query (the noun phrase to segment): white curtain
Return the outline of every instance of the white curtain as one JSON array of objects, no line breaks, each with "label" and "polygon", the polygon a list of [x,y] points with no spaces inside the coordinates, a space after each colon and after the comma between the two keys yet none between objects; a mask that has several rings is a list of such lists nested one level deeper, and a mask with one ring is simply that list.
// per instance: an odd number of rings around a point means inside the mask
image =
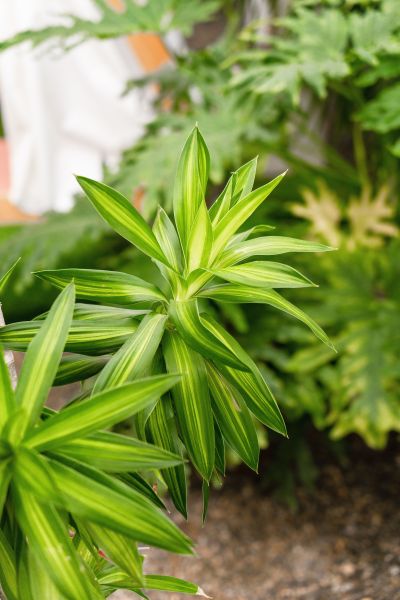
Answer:
[{"label": "white curtain", "polygon": [[[10,150],[11,184],[10,201],[29,214],[40,214],[49,210],[66,211],[71,207],[77,187],[73,173],[100,179],[103,163],[114,165],[123,149],[135,142],[142,134],[144,125],[152,118],[151,90],[135,90],[122,99],[121,95],[126,81],[142,74],[142,69],[124,40],[94,41],[86,42],[66,53],[47,53],[42,46],[34,51],[27,45],[10,49],[0,55],[0,103],[6,135]],[[59,21],[59,15],[68,13],[91,19],[97,18],[96,9],[90,0],[0,0],[0,39],[5,39],[17,32],[26,29],[39,28]]]}]

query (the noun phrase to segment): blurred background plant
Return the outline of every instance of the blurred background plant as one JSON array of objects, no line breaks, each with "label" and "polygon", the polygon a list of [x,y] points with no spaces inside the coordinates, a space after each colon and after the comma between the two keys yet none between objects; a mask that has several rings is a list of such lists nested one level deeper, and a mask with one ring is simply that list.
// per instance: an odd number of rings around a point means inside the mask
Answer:
[{"label": "blurred background plant", "polygon": [[[215,161],[210,175],[210,197],[216,197],[231,168],[259,154],[257,179],[280,172],[282,163],[290,168],[286,182],[252,219],[253,226],[266,221],[276,226],[278,234],[307,238],[339,247],[339,251],[316,260],[306,255],[292,260],[292,266],[299,267],[321,285],[318,291],[293,290],[290,296],[326,329],[339,351],[338,355],[317,345],[306,331],[289,318],[285,327],[265,308],[251,306],[251,311],[233,305],[221,315],[228,325],[241,334],[241,342],[266,372],[293,431],[292,447],[303,483],[311,483],[316,469],[307,442],[310,423],[336,441],[355,432],[372,448],[384,448],[390,431],[400,431],[399,367],[399,195],[400,123],[400,3],[396,0],[294,0],[287,2],[196,1],[174,2],[160,1],[133,8],[128,1],[120,14],[109,9],[103,0],[95,1],[101,12],[98,23],[75,20],[36,32],[21,33],[1,48],[30,40],[33,45],[48,43],[69,47],[72,40],[80,42],[90,38],[118,37],[134,31],[157,31],[162,35],[175,28],[188,37],[178,53],[169,48],[171,64],[126,86],[125,95],[134,87],[157,83],[156,114],[139,142],[125,151],[117,169],[104,169],[104,181],[129,196],[140,188],[142,213],[149,218],[159,201],[170,212],[176,154],[194,123],[198,121]],[[141,275],[153,267],[105,227],[84,200],[78,200],[72,212],[66,216],[50,215],[38,224],[6,226],[0,229],[0,261],[7,266],[22,254],[15,285],[4,305],[7,319],[28,318],[49,306],[49,288],[31,279],[30,271],[64,266],[120,269]],[[33,301],[27,306],[17,302],[28,287]],[[71,235],[64,237],[58,233],[66,225]],[[341,452],[341,444],[329,447]]]}]

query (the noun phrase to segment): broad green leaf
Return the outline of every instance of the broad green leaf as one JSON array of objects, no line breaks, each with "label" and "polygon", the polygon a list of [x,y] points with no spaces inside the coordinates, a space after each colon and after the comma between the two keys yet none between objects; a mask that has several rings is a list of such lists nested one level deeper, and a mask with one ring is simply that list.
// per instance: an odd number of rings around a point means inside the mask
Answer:
[{"label": "broad green leaf", "polygon": [[147,374],[162,338],[167,317],[166,315],[152,313],[145,316],[136,331],[110,360],[104,368],[97,379],[94,386],[93,393],[97,393],[106,389],[124,384],[128,381],[142,377]]},{"label": "broad green leaf", "polygon": [[187,272],[195,271],[195,269],[208,266],[208,261],[212,247],[213,237],[212,227],[208,211],[206,206],[205,201],[201,201],[191,229],[188,242],[187,257]]},{"label": "broad green leaf", "polygon": [[19,257],[1,278],[0,276],[0,294],[2,293],[17,265],[21,259]]},{"label": "broad green leaf", "polygon": [[183,461],[181,457],[166,450],[133,438],[110,432],[100,432],[86,438],[72,440],[61,445],[57,446],[57,452],[88,463],[107,472],[129,472],[137,470],[143,470],[163,468],[179,464]]},{"label": "broad green leaf", "polygon": [[[175,420],[171,403],[170,395],[166,394],[160,400],[155,407],[150,416],[148,422],[148,427],[153,443],[160,447],[177,455],[181,456],[182,452],[180,446],[178,434],[176,430]],[[187,518],[187,487],[185,469],[184,464],[162,469],[162,475],[167,485],[172,500],[175,506],[184,517]]]},{"label": "broad green leaf", "polygon": [[215,447],[213,419],[207,381],[207,377],[204,358],[187,345],[183,339],[177,333],[169,332],[165,336],[165,340],[163,344],[166,366],[169,373],[178,372],[182,374],[182,378],[174,387],[171,392],[178,422],[179,430],[191,460],[203,478],[209,481],[214,467],[215,455]]},{"label": "broad green leaf", "polygon": [[236,176],[236,172],[234,172],[229,179],[223,190],[210,207],[209,212],[210,218],[214,227],[216,226],[219,221],[223,218],[228,211],[230,207],[234,189]]},{"label": "broad green leaf", "polygon": [[258,470],[259,447],[257,435],[251,415],[247,407],[240,394],[233,390],[229,384],[223,377],[216,367],[208,362],[207,369],[208,379],[213,400],[213,411],[224,438],[231,447],[249,467],[256,471]]},{"label": "broad green leaf", "polygon": [[169,264],[161,249],[151,229],[141,215],[125,197],[115,190],[104,184],[79,175],[76,179],[96,209],[106,222],[118,233],[147,255],[161,262]]},{"label": "broad green leaf", "polygon": [[144,408],[164,393],[180,379],[178,375],[158,375],[137,380],[117,388],[111,389],[74,404],[70,405],[45,421],[28,436],[26,443],[29,447],[54,448],[68,441],[85,436],[97,430],[109,427],[131,416]]},{"label": "broad green leaf", "polygon": [[[65,351],[81,353],[92,355],[100,355],[115,352],[128,338],[137,329],[138,323],[133,320],[128,324],[120,324],[107,322],[73,321],[69,330],[67,340],[65,347]],[[6,347],[12,350],[22,351],[26,350],[30,343],[41,328],[42,323],[39,321],[25,321],[12,324],[0,328],[0,342]]]},{"label": "broad green leaf", "polygon": [[228,242],[231,237],[239,228],[251,215],[281,181],[285,174],[285,172],[268,183],[250,193],[235,204],[226,214],[216,226],[214,232],[214,241],[211,256],[211,262],[215,261]]},{"label": "broad green leaf", "polygon": [[[158,302],[166,300],[160,290],[153,285],[133,275],[114,271],[83,269],[60,269],[52,271],[39,271],[34,274],[44,280],[61,289],[73,280],[75,285],[77,298],[109,304],[113,304],[125,306],[140,302]],[[94,312],[97,307],[93,307]]]},{"label": "broad green leaf", "polygon": [[15,408],[15,404],[14,393],[11,386],[9,371],[4,357],[3,350],[0,345],[0,432]]},{"label": "broad green leaf", "polygon": [[[61,519],[57,511],[49,500],[44,504],[37,500],[34,494],[25,485],[19,486],[17,477],[17,483],[14,487],[13,494],[18,521],[27,537],[30,548],[40,562],[42,567],[50,576],[61,593],[65,595],[68,600],[82,600],[82,598],[103,598],[99,593],[95,595],[94,589],[90,584],[82,568],[81,563],[69,537],[68,529]],[[29,468],[32,468],[32,461],[29,461]],[[35,469],[36,474],[39,469]]]},{"label": "broad green leaf", "polygon": [[258,368],[254,362],[235,339],[216,321],[211,316],[203,317],[211,331],[235,352],[248,367],[248,372],[240,371],[226,366],[218,362],[218,368],[222,373],[242,395],[251,412],[263,423],[275,431],[283,435],[287,435],[285,423],[275,399],[271,391],[262,376]]},{"label": "broad green leaf", "polygon": [[218,257],[215,266],[220,268],[236,264],[254,256],[270,256],[294,252],[324,252],[334,250],[330,247],[316,242],[281,236],[265,236],[243,241],[229,247]]},{"label": "broad green leaf", "polygon": [[78,381],[82,381],[91,377],[98,373],[107,363],[109,359],[103,356],[97,357],[93,357],[76,354],[70,354],[62,357],[53,383],[54,386],[58,386],[67,384]]},{"label": "broad green leaf", "polygon": [[153,232],[169,263],[175,271],[180,272],[182,268],[182,252],[179,238],[174,225],[162,207],[158,207],[158,212],[153,227]]},{"label": "broad green leaf", "polygon": [[[21,545],[18,552],[17,565],[17,578],[18,596],[18,600],[35,600],[31,586],[31,580],[28,559],[28,555],[29,549],[26,540]],[[56,587],[56,594],[60,594]],[[62,599],[65,600],[65,595]]]},{"label": "broad green leaf", "polygon": [[53,383],[66,341],[69,327],[71,323],[75,296],[73,284],[70,284],[58,297],[51,308],[47,317],[41,326],[39,331],[29,346],[20,372],[15,394],[15,400],[25,413],[25,420],[20,423],[19,440],[23,437],[27,428],[35,423],[47,398],[48,393]]},{"label": "broad green leaf", "polygon": [[179,333],[188,345],[201,354],[208,358],[222,361],[224,363],[239,369],[247,369],[238,357],[218,339],[212,333],[203,322],[198,310],[198,305],[196,299],[181,301],[171,301],[169,307],[169,313]]},{"label": "broad green leaf", "polygon": [[219,269],[214,269],[213,273],[217,276],[230,282],[251,286],[265,288],[288,288],[307,287],[315,285],[310,280],[295,269],[285,264],[269,261],[256,261]]},{"label": "broad green leaf", "polygon": [[190,232],[200,205],[204,200],[208,177],[210,160],[207,147],[197,127],[195,127],[186,142],[179,160],[175,182],[173,197],[173,206],[176,225],[185,255],[186,255],[188,247],[189,232]]},{"label": "broad green leaf", "polygon": [[313,333],[330,348],[334,348],[326,334],[317,323],[297,307],[273,290],[268,290],[240,285],[232,284],[225,284],[208,288],[199,293],[199,296],[204,296],[214,300],[225,302],[254,303],[265,303],[285,312],[301,321],[310,328]]},{"label": "broad green leaf", "polygon": [[17,579],[14,551],[1,528],[0,529],[0,578],[1,586],[8,600],[18,600]]},{"label": "broad green leaf", "polygon": [[61,500],[69,511],[83,519],[111,529],[134,540],[178,553],[191,553],[191,542],[161,511],[139,493],[123,483],[103,474],[99,471],[73,461],[74,468],[53,460],[50,463],[52,475],[56,485],[61,490]]},{"label": "broad green leaf", "polygon": [[130,539],[110,529],[102,527],[96,524],[90,523],[86,523],[86,528],[95,541],[99,548],[105,552],[106,556],[136,582],[136,587],[143,587],[144,582],[144,578],[142,570],[143,557],[139,554],[136,543]]}]

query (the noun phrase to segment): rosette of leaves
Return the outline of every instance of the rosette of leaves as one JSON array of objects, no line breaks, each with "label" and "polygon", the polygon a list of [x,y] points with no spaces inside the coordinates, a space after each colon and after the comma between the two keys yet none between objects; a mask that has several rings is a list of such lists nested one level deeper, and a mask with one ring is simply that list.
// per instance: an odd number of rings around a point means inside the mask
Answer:
[{"label": "rosette of leaves", "polygon": [[[193,465],[203,479],[205,492],[214,472],[224,473],[224,448],[227,443],[251,469],[257,470],[259,449],[253,417],[280,434],[286,435],[285,424],[273,395],[254,362],[233,337],[207,311],[207,300],[219,303],[262,303],[281,310],[305,323],[319,338],[329,345],[329,340],[321,328],[301,310],[281,296],[274,288],[291,288],[312,286],[311,281],[293,268],[268,258],[289,252],[320,252],[330,249],[322,244],[266,234],[271,228],[262,225],[248,230],[239,230],[283,178],[283,174],[252,192],[256,168],[255,158],[233,173],[221,194],[208,210],[205,198],[210,161],[207,146],[196,126],[185,144],[178,165],[173,195],[174,223],[160,207],[152,229],[126,198],[104,184],[82,177],[77,180],[101,216],[119,233],[153,260],[161,273],[164,283],[160,287],[127,273],[74,269],[39,272],[38,276],[63,289],[74,279],[78,298],[99,304],[77,304],[65,348],[84,355],[67,357],[56,376],[59,383],[88,378],[100,371],[89,393],[100,394],[110,386],[122,385],[151,372],[181,373],[181,378],[160,402],[155,401],[136,414],[134,426],[137,437],[154,442],[168,451],[180,453],[183,445]],[[186,516],[186,483],[183,465],[163,468],[163,475],[176,507]],[[21,349],[41,325],[39,320],[6,326],[0,333],[0,340],[10,348]],[[70,456],[77,458],[83,448],[70,450]]]},{"label": "rosette of leaves", "polygon": [[166,450],[105,430],[117,422],[147,408],[179,380],[179,376],[170,374],[141,378],[121,386],[101,391],[81,402],[75,402],[58,412],[45,408],[44,403],[57,371],[71,323],[74,307],[74,286],[70,283],[58,297],[28,348],[15,389],[12,385],[2,350],[0,354],[0,585],[9,600],[75,600],[104,598],[119,587],[129,588],[144,598],[143,588],[199,593],[197,586],[177,579],[155,575],[144,576],[142,570],[143,557],[139,554],[137,543],[141,542],[179,553],[191,553],[191,542],[160,510],[161,501],[136,471],[146,470],[180,464],[182,458]]}]

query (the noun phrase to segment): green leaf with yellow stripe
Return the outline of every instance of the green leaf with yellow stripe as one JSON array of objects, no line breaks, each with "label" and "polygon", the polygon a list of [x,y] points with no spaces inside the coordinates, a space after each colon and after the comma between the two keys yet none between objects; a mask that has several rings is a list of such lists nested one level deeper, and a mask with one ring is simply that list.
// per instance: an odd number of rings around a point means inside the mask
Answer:
[{"label": "green leaf with yellow stripe", "polygon": [[215,447],[213,419],[208,387],[205,363],[203,357],[188,346],[178,333],[167,332],[163,341],[164,353],[167,370],[172,373],[177,372],[182,373],[182,378],[174,387],[171,392],[177,417],[179,430],[189,455],[194,465],[203,478],[209,481],[214,467],[215,457]]}]

